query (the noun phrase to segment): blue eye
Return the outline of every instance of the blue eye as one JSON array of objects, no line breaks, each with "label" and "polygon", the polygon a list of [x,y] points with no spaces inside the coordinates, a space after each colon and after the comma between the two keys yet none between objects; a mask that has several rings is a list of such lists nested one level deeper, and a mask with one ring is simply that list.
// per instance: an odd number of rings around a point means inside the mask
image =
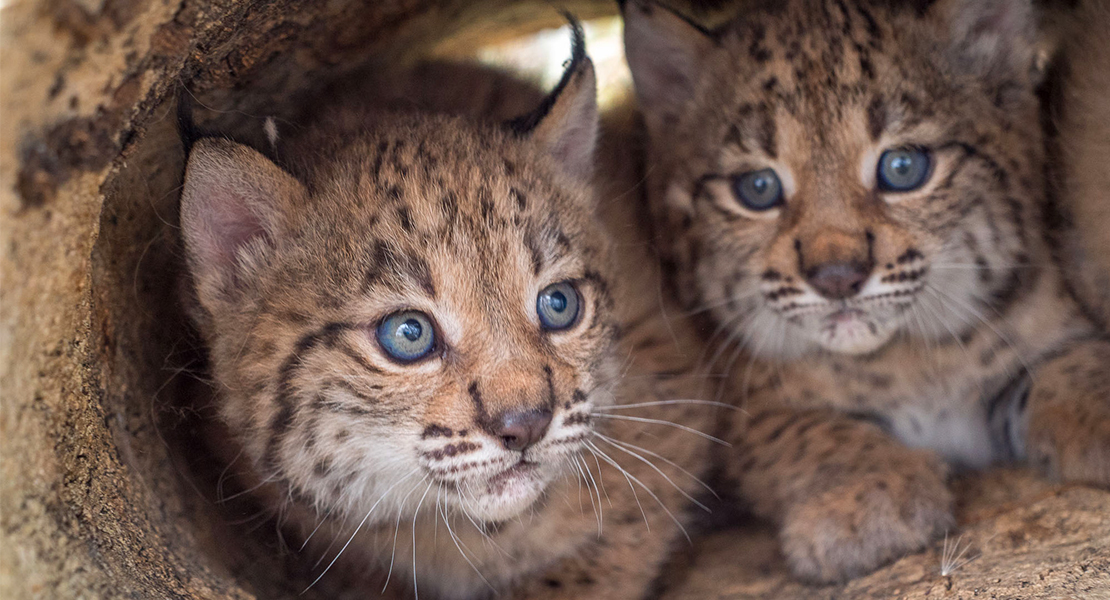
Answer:
[{"label": "blue eye", "polygon": [[880,157],[877,170],[877,179],[879,187],[882,191],[899,192],[911,191],[921,187],[928,179],[931,173],[931,156],[926,150],[915,148],[901,148],[885,151]]},{"label": "blue eye", "polygon": [[430,319],[423,313],[415,311],[401,311],[388,316],[379,324],[376,334],[378,341],[387,354],[398,361],[405,363],[416,361],[429,355],[435,346],[435,337],[434,328]]},{"label": "blue eye", "polygon": [[542,325],[545,330],[564,330],[574,324],[579,312],[579,297],[573,285],[567,282],[561,282],[549,286],[540,292],[537,298],[536,309]]},{"label": "blue eye", "polygon": [[748,172],[734,177],[732,183],[733,191],[744,207],[755,211],[765,211],[780,205],[782,201],[782,188],[780,180],[772,168]]}]

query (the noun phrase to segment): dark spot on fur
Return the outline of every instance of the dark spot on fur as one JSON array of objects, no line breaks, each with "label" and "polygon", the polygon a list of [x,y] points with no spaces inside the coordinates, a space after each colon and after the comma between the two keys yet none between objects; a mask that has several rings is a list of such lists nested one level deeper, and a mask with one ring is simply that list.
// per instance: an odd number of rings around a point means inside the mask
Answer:
[{"label": "dark spot on fur", "polygon": [[400,206],[397,210],[398,219],[403,230],[407,233],[412,233],[414,228],[409,209],[404,206]]},{"label": "dark spot on fur", "polygon": [[458,212],[458,202],[457,197],[454,192],[447,192],[441,199],[441,206],[445,217],[448,222],[453,222],[457,220]]},{"label": "dark spot on fur", "polygon": [[454,435],[454,431],[447,427],[434,424],[426,427],[422,434],[422,439],[426,439],[434,437],[445,437],[449,438]]},{"label": "dark spot on fur", "polygon": [[591,421],[591,416],[587,413],[574,413],[566,416],[563,421],[564,426],[581,425],[589,425]]},{"label": "dark spot on fur", "polygon": [[773,442],[779,438],[793,423],[789,419],[784,423],[783,423],[770,432],[771,433],[764,438],[764,443],[769,443]]},{"label": "dark spot on fur", "polygon": [[515,202],[518,210],[523,211],[527,208],[527,199],[525,194],[517,188],[513,187],[510,190],[510,196]]},{"label": "dark spot on fur", "polygon": [[478,189],[479,207],[482,218],[487,224],[491,224],[494,221],[495,211],[490,189],[484,186]]},{"label": "dark spot on fur", "polygon": [[472,442],[463,441],[445,446],[439,449],[422,453],[422,455],[431,460],[441,460],[445,458],[469,453],[480,448],[480,445]]},{"label": "dark spot on fur", "polygon": [[869,135],[873,141],[878,141],[886,127],[887,115],[884,101],[881,96],[875,96],[868,106],[867,112],[868,128]]},{"label": "dark spot on fur", "polygon": [[895,259],[898,264],[903,264],[924,258],[923,254],[914,248],[909,248]]},{"label": "dark spot on fur", "polygon": [[734,124],[731,124],[727,132],[724,141],[724,145],[733,145],[742,150],[744,150],[743,137],[738,127]]}]

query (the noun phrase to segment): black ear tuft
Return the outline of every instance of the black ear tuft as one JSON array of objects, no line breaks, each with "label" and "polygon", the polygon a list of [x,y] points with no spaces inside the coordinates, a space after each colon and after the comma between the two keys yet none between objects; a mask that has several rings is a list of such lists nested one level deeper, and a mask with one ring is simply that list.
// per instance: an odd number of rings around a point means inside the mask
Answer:
[{"label": "black ear tuft", "polygon": [[572,15],[564,13],[572,28],[572,54],[560,81],[552,92],[548,94],[536,109],[505,124],[506,128],[517,137],[528,140],[548,154],[565,173],[584,182],[593,175],[593,159],[599,130],[596,81],[593,65],[586,52],[582,27]]},{"label": "black ear tuft", "polygon": [[562,76],[556,87],[548,94],[537,108],[530,112],[512,119],[505,123],[505,127],[513,133],[521,137],[529,135],[536,127],[550,112],[561,94],[569,84],[571,80],[582,67],[583,63],[588,60],[583,29],[580,23],[574,15],[564,10],[561,14],[567,19],[572,31],[572,50],[571,57],[567,63]]}]

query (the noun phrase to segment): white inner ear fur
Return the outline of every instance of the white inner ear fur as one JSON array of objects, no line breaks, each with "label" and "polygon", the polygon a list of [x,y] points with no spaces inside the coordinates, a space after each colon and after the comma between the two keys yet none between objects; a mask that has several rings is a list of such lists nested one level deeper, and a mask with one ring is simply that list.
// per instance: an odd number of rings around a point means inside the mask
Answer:
[{"label": "white inner ear fur", "polygon": [[195,143],[188,160],[181,202],[181,225],[191,269],[196,279],[202,305],[214,301],[235,286],[241,271],[256,267],[268,247],[279,234],[279,224],[295,197],[304,195],[304,189],[299,182],[268,159],[251,148],[222,139],[206,138]]},{"label": "white inner ear fur", "polygon": [[537,127],[536,136],[550,154],[574,177],[586,179],[592,176],[594,163],[594,153],[599,133],[598,112],[596,98],[596,81],[592,64],[588,59],[584,59],[569,83],[562,91],[551,111]]}]

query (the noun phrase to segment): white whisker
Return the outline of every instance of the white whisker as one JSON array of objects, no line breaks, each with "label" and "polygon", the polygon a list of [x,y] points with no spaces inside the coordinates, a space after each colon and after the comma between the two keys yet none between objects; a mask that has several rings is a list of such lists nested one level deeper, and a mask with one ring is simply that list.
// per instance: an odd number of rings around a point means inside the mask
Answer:
[{"label": "white whisker", "polygon": [[649,407],[684,404],[713,406],[736,411],[743,411],[739,407],[723,402],[693,399],[673,399],[667,400],[611,405],[600,407],[595,407],[594,410],[620,410]]},{"label": "white whisker", "polygon": [[220,500],[221,503],[225,503],[236,498],[252,492],[267,484],[277,480],[278,476],[275,474],[264,479],[253,487],[238,492]]},{"label": "white whisker", "polygon": [[401,500],[398,504],[397,515],[390,562],[386,580],[381,592],[384,592],[390,580],[395,560],[396,552],[396,547],[399,531],[400,521],[406,501],[422,482],[428,478],[426,474],[423,480],[417,483]]},{"label": "white whisker", "polygon": [[[417,548],[416,533],[416,524],[419,511],[428,493],[434,484],[434,481],[428,483],[428,486],[424,494],[418,502],[414,511],[414,515],[412,523],[412,566],[413,572],[414,594],[416,600],[419,600],[416,552]],[[383,594],[385,589],[383,586]]]},{"label": "white whisker", "polygon": [[[926,284],[928,289],[932,290],[936,293],[942,295],[952,302],[957,303],[986,326],[1005,343],[1008,345],[1035,383],[1035,372],[1026,358],[1013,341],[999,329],[979,311],[960,299],[949,294],[943,290],[933,285]],[[1001,319],[1005,322],[1005,317],[992,307],[989,308]]]},{"label": "white whisker", "polygon": [[612,444],[616,444],[640,451],[644,453],[664,461],[667,464],[678,470],[694,481],[699,484],[716,498],[720,500],[720,496],[706,483],[673,461],[659,454],[640,446],[613,438],[594,431],[595,435]]},{"label": "white whisker", "polygon": [[[433,545],[438,539],[438,514],[436,514],[433,523]],[[435,508],[436,512],[438,513],[440,503],[443,492],[443,486],[437,488],[437,492]]]},{"label": "white whisker", "polygon": [[[588,463],[579,457],[575,457],[576,462],[581,461],[582,467],[589,478],[587,482],[587,489],[590,493],[590,497],[591,503],[594,507],[595,514],[598,524],[598,533],[599,539],[602,534],[603,526],[603,508],[601,505],[601,495],[600,491],[597,487],[597,483],[588,467]],[[596,492],[597,500],[597,504],[594,504],[594,492]],[[590,491],[590,483],[593,482],[593,491]]]},{"label": "white whisker", "polygon": [[647,465],[661,476],[677,491],[684,497],[692,503],[709,513],[713,512],[706,506],[697,500],[679,486],[673,482],[673,480],[655,465],[641,455],[631,450],[624,448],[617,444],[605,438],[599,438],[613,446],[617,449],[630,455]]},{"label": "white whisker", "polygon": [[479,570],[463,549],[465,545],[461,543],[459,539],[451,527],[449,520],[449,516],[445,505],[442,513],[444,520],[445,526],[451,538],[461,555],[479,577],[487,586],[492,592],[497,593],[496,589]]},{"label": "white whisker", "polygon": [[463,515],[468,521],[479,533],[483,537],[483,541],[496,549],[504,556],[509,557],[509,553],[500,546],[481,526],[464,508],[459,508]]},{"label": "white whisker", "polygon": [[303,551],[304,549],[320,528],[334,512],[335,507],[332,506],[320,521],[319,521],[310,534],[303,542],[298,551],[299,552]]},{"label": "white whisker", "polygon": [[[922,301],[922,307],[930,309],[936,318],[944,327],[959,346],[967,357],[969,361],[973,360],[971,353],[955,331],[951,328],[947,322],[939,312],[939,310],[935,310]],[[927,286],[923,289],[931,294],[943,308],[943,301],[933,289]],[[983,382],[978,377],[975,381],[979,390],[980,397],[985,397],[986,393],[983,387]]]},{"label": "white whisker", "polygon": [[[601,491],[604,495],[605,499],[611,509],[613,507],[613,503],[609,497],[604,484],[603,471],[600,465],[600,462],[596,454],[591,453],[598,470],[597,479],[600,484]],[[585,457],[582,458],[585,462]]]},{"label": "white whisker", "polygon": [[[710,360],[705,364],[707,369],[715,365],[725,351],[733,345],[738,338],[745,338],[738,348],[742,349],[754,334],[749,331],[750,325],[760,316],[760,308],[748,313],[740,313],[721,323],[707,345],[707,349],[712,346],[712,342],[717,336],[719,332],[727,332],[725,340],[717,349]],[[726,366],[725,372],[729,371]]]},{"label": "white whisker", "polygon": [[711,435],[681,424],[670,421],[641,417],[625,415],[611,415],[593,412],[590,415],[595,417],[630,421],[670,426],[696,435],[703,438],[720,444],[727,447],[731,447],[731,444],[725,441]]},{"label": "white whisker", "polygon": [[320,575],[309,584],[301,593],[303,594],[313,587],[330,569],[344,552],[364,525],[376,508],[396,486],[412,477],[418,471],[414,470],[400,480],[396,482],[387,489],[371,507],[344,545]]},{"label": "white whisker", "polygon": [[[624,476],[631,490],[644,520],[645,527],[650,533],[650,524],[646,515],[646,513],[638,497],[638,494],[627,472],[617,465],[609,458],[605,455],[604,459],[610,464],[616,467],[620,473]],[[587,448],[594,456],[596,461],[601,451],[591,444]]]},{"label": "white whisker", "polygon": [[685,528],[679,520],[670,510],[646,484],[623,468],[611,457],[591,442],[587,442],[589,446],[600,454],[601,458],[606,461],[619,470],[628,478],[637,484],[655,500],[660,507],[672,520],[681,531],[689,543],[693,542]]},{"label": "white whisker", "polygon": [[[584,474],[581,471],[581,467],[576,463],[571,463],[577,474],[578,491],[577,498],[578,496],[579,512],[584,514],[584,506],[581,498],[582,488],[582,484],[585,478]],[[591,502],[593,500],[591,495]]]}]

